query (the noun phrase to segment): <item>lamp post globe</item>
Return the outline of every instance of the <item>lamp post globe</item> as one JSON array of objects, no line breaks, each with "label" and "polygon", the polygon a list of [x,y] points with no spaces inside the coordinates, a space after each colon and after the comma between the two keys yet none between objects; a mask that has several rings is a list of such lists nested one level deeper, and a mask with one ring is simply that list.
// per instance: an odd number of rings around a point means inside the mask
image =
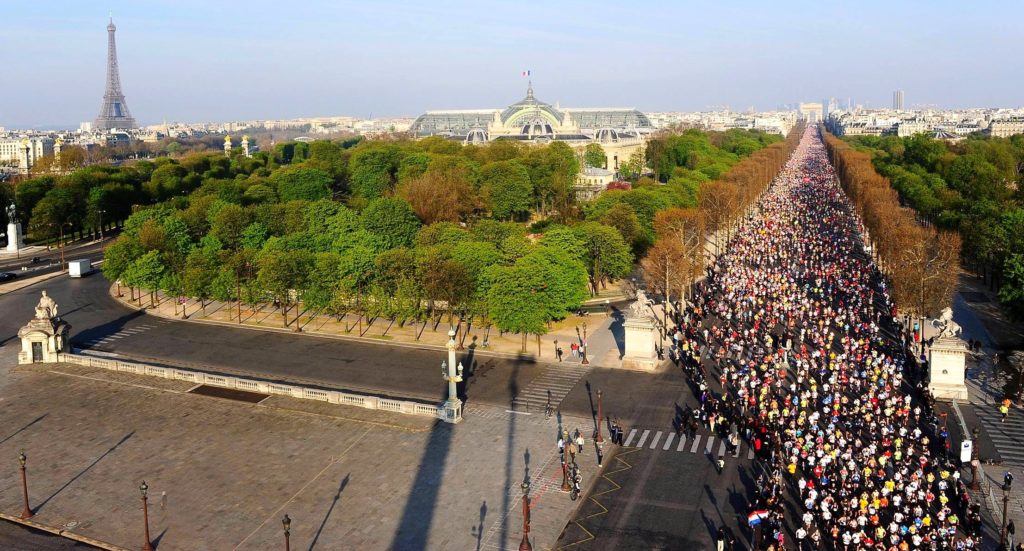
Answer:
[{"label": "lamp post globe", "polygon": [[283,531],[285,540],[285,551],[290,551],[290,532],[291,520],[289,516],[285,514],[282,520]]},{"label": "lamp post globe", "polygon": [[23,509],[20,518],[24,520],[31,518],[34,514],[30,508],[28,494],[26,469],[27,457],[23,450],[18,456],[19,462],[23,493]]}]

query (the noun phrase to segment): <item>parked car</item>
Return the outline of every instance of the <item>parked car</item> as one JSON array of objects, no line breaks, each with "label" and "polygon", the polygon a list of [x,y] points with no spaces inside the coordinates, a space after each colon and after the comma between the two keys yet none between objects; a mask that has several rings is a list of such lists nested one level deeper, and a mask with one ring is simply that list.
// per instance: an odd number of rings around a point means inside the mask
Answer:
[{"label": "parked car", "polygon": [[17,278],[17,274],[9,272],[0,273],[0,282],[6,282],[11,281]]}]

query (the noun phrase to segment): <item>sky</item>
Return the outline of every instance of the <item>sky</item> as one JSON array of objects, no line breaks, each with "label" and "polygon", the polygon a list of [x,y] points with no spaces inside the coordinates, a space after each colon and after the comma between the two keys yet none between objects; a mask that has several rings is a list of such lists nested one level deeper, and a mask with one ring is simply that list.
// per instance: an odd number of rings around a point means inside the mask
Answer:
[{"label": "sky", "polygon": [[793,103],[834,97],[874,107],[890,106],[893,89],[904,89],[907,107],[1017,107],[1024,106],[1023,1],[850,1],[722,0],[703,2],[512,0],[359,1],[167,0],[0,0],[0,53],[0,128],[73,128],[96,117],[104,92],[108,11],[114,16],[122,87],[131,112],[141,124],[346,115],[361,117],[415,116],[428,109],[499,108],[523,98],[527,83],[521,72],[529,69],[537,98],[564,107],[634,107],[646,111],[693,111],[719,108],[769,110]]}]

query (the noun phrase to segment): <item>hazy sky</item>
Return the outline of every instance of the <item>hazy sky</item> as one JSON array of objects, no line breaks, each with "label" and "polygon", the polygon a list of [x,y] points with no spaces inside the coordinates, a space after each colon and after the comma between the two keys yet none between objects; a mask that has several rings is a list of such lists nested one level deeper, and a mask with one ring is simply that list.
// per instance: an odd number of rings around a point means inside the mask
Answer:
[{"label": "hazy sky", "polygon": [[216,121],[325,115],[416,115],[427,109],[502,107],[523,97],[527,83],[521,72],[530,69],[537,97],[569,107],[632,106],[646,111],[701,110],[726,104],[735,109],[772,109],[784,104],[833,96],[875,106],[889,105],[894,88],[905,89],[907,107],[929,103],[944,107],[1024,105],[1024,1],[790,1],[782,0],[689,2],[518,0],[503,2],[456,0],[411,2],[363,1],[64,0],[30,1],[0,0],[0,127],[73,126],[97,116],[104,88],[107,11],[114,13],[122,84],[130,110],[141,124],[167,121]]}]

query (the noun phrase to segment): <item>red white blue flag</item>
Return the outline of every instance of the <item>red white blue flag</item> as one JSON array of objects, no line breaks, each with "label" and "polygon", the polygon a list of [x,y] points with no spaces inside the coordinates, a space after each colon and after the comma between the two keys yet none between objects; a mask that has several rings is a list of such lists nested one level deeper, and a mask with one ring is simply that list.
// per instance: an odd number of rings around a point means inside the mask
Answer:
[{"label": "red white blue flag", "polygon": [[522,72],[522,76],[527,77],[531,75],[531,71],[530,70],[526,70]]}]

